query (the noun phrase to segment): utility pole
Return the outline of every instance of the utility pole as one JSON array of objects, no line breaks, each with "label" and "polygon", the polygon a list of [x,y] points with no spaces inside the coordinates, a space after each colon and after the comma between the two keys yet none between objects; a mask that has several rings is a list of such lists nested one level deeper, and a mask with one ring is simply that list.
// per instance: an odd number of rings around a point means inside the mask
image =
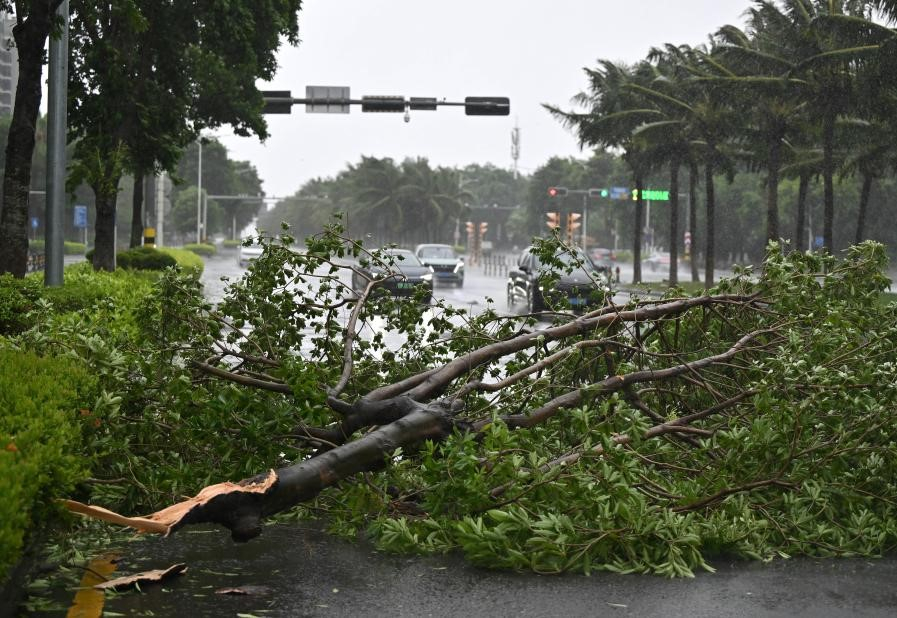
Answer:
[{"label": "utility pole", "polygon": [[512,130],[511,135],[511,156],[513,163],[513,173],[514,179],[518,179],[518,162],[520,155],[520,130],[515,120],[515,126]]},{"label": "utility pole", "polygon": [[197,141],[198,147],[198,161],[197,184],[197,235],[196,243],[199,244],[202,242],[201,233],[202,235],[202,139],[201,135]]},{"label": "utility pole", "polygon": [[63,285],[64,253],[64,208],[66,196],[65,185],[66,166],[67,90],[69,4],[68,0],[63,0],[56,12],[61,21],[61,29],[58,37],[51,36],[49,56],[48,105],[47,185],[45,243],[46,261],[44,282],[47,287]]}]

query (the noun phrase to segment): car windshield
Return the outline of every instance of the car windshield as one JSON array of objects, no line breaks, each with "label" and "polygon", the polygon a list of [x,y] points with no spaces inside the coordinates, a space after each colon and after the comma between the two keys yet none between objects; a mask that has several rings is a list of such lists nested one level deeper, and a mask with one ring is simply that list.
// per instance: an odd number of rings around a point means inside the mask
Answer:
[{"label": "car windshield", "polygon": [[385,253],[394,257],[397,266],[422,266],[421,262],[418,259],[411,251],[405,250],[389,250]]},{"label": "car windshield", "polygon": [[453,248],[448,246],[432,246],[428,247],[422,247],[419,252],[421,258],[448,259],[454,259],[456,256]]}]

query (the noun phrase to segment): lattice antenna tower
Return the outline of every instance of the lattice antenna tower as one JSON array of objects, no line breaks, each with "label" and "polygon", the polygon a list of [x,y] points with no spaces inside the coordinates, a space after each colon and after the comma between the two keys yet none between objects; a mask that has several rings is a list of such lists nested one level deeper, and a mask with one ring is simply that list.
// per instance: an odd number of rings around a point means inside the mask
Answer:
[{"label": "lattice antenna tower", "polygon": [[520,129],[515,119],[515,125],[511,132],[511,156],[513,163],[513,171],[515,180],[518,176],[518,163],[520,155]]}]

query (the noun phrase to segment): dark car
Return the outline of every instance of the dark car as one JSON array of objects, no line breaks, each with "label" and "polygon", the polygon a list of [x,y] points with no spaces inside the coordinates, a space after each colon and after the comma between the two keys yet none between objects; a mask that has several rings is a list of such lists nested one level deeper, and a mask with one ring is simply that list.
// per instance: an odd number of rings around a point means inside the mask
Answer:
[{"label": "dark car", "polygon": [[451,245],[443,244],[422,244],[417,246],[415,254],[424,265],[433,268],[434,282],[452,284],[458,287],[463,286],[464,278],[464,258],[459,257]]},{"label": "dark car", "polygon": [[532,247],[522,251],[515,269],[510,271],[507,286],[507,296],[508,308],[513,310],[518,303],[525,304],[529,313],[536,313],[551,309],[570,309],[578,311],[603,305],[611,292],[612,273],[609,267],[596,265],[581,251],[559,253],[556,259],[562,264],[560,268],[544,265]]},{"label": "dark car", "polygon": [[398,249],[388,249],[382,252],[380,261],[369,260],[363,265],[357,266],[361,273],[353,271],[352,278],[352,289],[359,294],[365,287],[370,279],[383,279],[376,289],[384,291],[395,297],[406,297],[413,296],[418,288],[423,287],[425,291],[424,302],[428,303],[432,300],[433,282],[433,270],[428,266],[423,265],[410,250]]}]

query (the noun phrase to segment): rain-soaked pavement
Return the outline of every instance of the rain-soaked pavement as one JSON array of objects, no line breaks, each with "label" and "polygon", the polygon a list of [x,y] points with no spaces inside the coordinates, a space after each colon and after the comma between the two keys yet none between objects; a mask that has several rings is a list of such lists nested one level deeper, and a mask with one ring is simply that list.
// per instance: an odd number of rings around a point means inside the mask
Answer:
[{"label": "rain-soaked pavement", "polygon": [[[694,579],[668,579],[652,576],[606,574],[549,576],[488,570],[471,566],[459,556],[406,556],[378,553],[366,542],[354,543],[327,536],[315,523],[297,522],[267,526],[259,538],[244,544],[234,544],[224,528],[184,529],[168,539],[148,538],[129,544],[117,570],[127,574],[186,562],[188,570],[175,580],[106,598],[105,615],[144,616],[255,616],[288,617],[382,616],[396,617],[513,616],[530,617],[627,616],[650,617],[786,617],[897,616],[897,559],[791,559],[769,563],[714,561],[715,573],[700,572]],[[244,595],[221,594],[216,591],[237,588],[252,593]]]}]

